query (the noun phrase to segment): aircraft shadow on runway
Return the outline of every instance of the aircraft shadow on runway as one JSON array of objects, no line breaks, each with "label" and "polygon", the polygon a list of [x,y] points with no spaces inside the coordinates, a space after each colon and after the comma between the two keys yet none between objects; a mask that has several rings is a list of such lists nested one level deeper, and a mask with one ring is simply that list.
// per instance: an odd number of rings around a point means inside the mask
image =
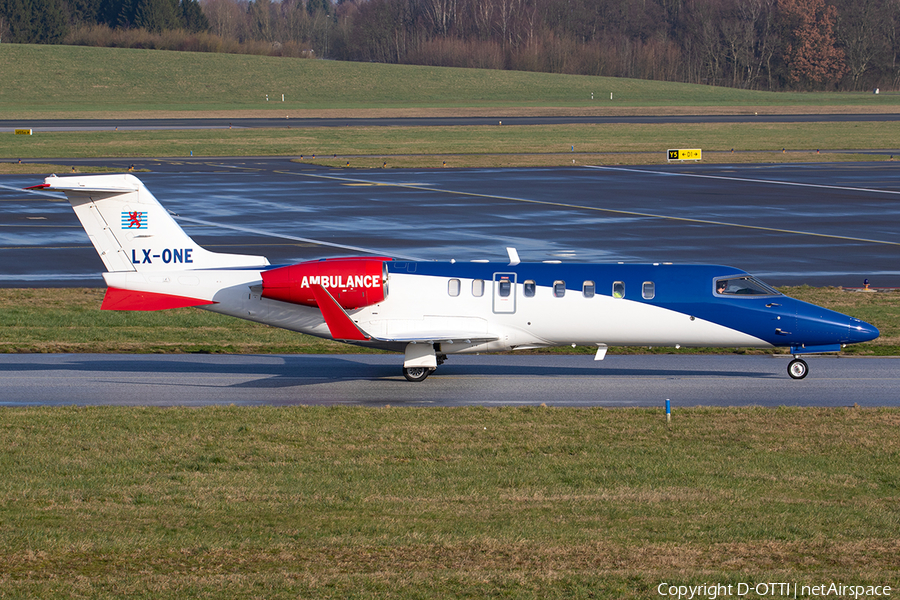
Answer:
[{"label": "aircraft shadow on runway", "polygon": [[[117,373],[140,374],[195,374],[201,376],[246,376],[258,378],[228,386],[234,388],[262,389],[317,385],[331,381],[364,381],[391,383],[401,382],[405,386],[418,386],[403,379],[400,361],[370,357],[358,360],[337,355],[310,355],[276,356],[280,361],[258,362],[259,354],[243,362],[230,354],[225,362],[184,355],[174,358],[140,359],[133,355],[104,358],[80,358],[76,355],[68,357],[65,361],[0,363],[0,373],[45,371],[93,373],[113,375]],[[420,386],[459,382],[459,378],[472,377],[514,378],[518,377],[579,378],[682,378],[699,377],[744,378],[759,380],[784,378],[781,368],[768,372],[755,371],[749,363],[747,371],[701,369],[639,368],[596,366],[591,362],[582,366],[488,364],[484,363],[453,364],[449,361]],[[167,383],[156,380],[153,385],[207,386],[183,380]]]}]

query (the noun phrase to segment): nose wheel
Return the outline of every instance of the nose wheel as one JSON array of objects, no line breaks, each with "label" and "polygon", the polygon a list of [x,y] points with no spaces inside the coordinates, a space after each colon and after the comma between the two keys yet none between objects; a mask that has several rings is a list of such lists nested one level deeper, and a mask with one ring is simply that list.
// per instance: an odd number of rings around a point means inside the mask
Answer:
[{"label": "nose wheel", "polygon": [[796,358],[790,362],[787,369],[789,376],[794,379],[802,379],[807,376],[809,369],[808,365],[803,359]]}]

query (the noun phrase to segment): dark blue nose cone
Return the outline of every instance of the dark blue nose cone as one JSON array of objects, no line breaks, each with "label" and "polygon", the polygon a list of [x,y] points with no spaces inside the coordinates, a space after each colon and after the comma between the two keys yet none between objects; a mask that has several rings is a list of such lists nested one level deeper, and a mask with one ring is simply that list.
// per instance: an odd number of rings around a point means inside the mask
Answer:
[{"label": "dark blue nose cone", "polygon": [[870,341],[878,337],[879,333],[877,328],[859,319],[814,305],[806,303],[797,303],[797,325],[796,334],[792,340],[797,347],[839,347],[843,344],[852,344]]},{"label": "dark blue nose cone", "polygon": [[879,330],[870,324],[855,318],[850,318],[848,337],[848,343],[857,343],[869,341],[877,338],[880,334]]}]

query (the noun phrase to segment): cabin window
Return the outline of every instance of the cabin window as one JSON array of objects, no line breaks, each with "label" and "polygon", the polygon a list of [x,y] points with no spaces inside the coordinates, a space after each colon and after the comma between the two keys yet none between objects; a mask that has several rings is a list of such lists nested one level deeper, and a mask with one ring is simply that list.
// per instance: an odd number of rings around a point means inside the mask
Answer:
[{"label": "cabin window", "polygon": [[480,279],[474,279],[472,285],[472,292],[473,296],[478,297],[483,296],[484,292],[484,280]]},{"label": "cabin window", "polygon": [[625,294],[625,286],[624,282],[618,281],[613,283],[612,292],[612,296],[615,298],[624,298]]},{"label": "cabin window", "polygon": [[642,297],[647,300],[652,300],[655,296],[655,283],[651,281],[643,282],[642,289]]},{"label": "cabin window", "polygon": [[716,279],[715,286],[715,290],[717,294],[726,295],[780,295],[780,293],[762,282],[750,276]]},{"label": "cabin window", "polygon": [[558,280],[553,283],[553,293],[555,297],[564,297],[566,290],[565,281]]},{"label": "cabin window", "polygon": [[501,279],[497,282],[498,286],[498,295],[504,298],[509,297],[511,292],[511,283],[509,279]]},{"label": "cabin window", "polygon": [[449,279],[448,292],[450,296],[454,297],[459,296],[461,287],[460,279]]},{"label": "cabin window", "polygon": [[525,297],[535,297],[536,287],[535,281],[531,280],[526,280],[523,284],[523,293]]},{"label": "cabin window", "polygon": [[585,281],[583,284],[583,296],[586,298],[590,298],[594,297],[595,293],[595,283],[592,281]]}]

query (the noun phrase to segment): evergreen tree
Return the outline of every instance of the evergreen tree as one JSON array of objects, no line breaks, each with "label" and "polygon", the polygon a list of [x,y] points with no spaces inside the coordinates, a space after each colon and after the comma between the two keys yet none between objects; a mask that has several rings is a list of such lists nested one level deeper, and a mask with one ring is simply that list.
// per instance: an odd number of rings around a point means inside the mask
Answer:
[{"label": "evergreen tree", "polygon": [[30,33],[31,11],[30,3],[26,4],[25,0],[0,0],[0,33],[3,36],[2,41],[12,43],[22,43],[26,40],[22,39]]},{"label": "evergreen tree", "polygon": [[33,32],[32,37],[33,43],[52,44],[61,42],[67,31],[68,16],[61,0],[33,0]]},{"label": "evergreen tree", "polygon": [[128,28],[134,26],[135,14],[134,0],[103,0],[102,8],[104,23],[112,28],[121,27]]},{"label": "evergreen tree", "polygon": [[209,23],[200,6],[197,0],[181,0],[182,21],[185,28],[189,31],[194,32],[207,31],[209,28]]},{"label": "evergreen tree", "polygon": [[3,41],[15,43],[38,43],[45,44],[60,43],[66,34],[68,17],[61,0],[0,0],[0,22],[6,31]]},{"label": "evergreen tree", "polygon": [[134,22],[134,26],[156,32],[171,29],[177,29],[181,27],[181,11],[179,10],[175,0],[138,0],[135,10]]},{"label": "evergreen tree", "polygon": [[101,18],[102,0],[68,0],[68,8],[72,22],[77,23],[102,23]]}]

